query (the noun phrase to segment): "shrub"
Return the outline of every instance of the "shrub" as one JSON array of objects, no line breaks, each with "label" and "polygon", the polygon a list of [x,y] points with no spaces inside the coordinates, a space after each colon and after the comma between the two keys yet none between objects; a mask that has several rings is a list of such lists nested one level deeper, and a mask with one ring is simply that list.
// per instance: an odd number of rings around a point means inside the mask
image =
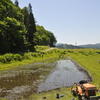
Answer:
[{"label": "shrub", "polygon": [[79,53],[81,53],[83,55],[88,56],[89,55],[89,51],[79,51]]},{"label": "shrub", "polygon": [[40,54],[48,54],[45,52],[40,52]]},{"label": "shrub", "polygon": [[5,58],[7,62],[9,62],[14,59],[13,56],[14,55],[10,53],[6,53],[5,55],[4,53],[4,58]]},{"label": "shrub", "polygon": [[68,50],[69,53],[74,53],[74,51]]},{"label": "shrub", "polygon": [[37,54],[33,54],[33,57],[38,57],[38,55]]},{"label": "shrub", "polygon": [[22,61],[22,56],[18,54],[14,54],[13,57],[14,60],[17,61]]},{"label": "shrub", "polygon": [[96,51],[97,54],[100,54],[100,51]]},{"label": "shrub", "polygon": [[2,63],[6,63],[7,62],[5,57],[4,56],[0,56],[0,62]]},{"label": "shrub", "polygon": [[31,59],[31,54],[29,53],[25,53],[24,55],[24,59]]}]

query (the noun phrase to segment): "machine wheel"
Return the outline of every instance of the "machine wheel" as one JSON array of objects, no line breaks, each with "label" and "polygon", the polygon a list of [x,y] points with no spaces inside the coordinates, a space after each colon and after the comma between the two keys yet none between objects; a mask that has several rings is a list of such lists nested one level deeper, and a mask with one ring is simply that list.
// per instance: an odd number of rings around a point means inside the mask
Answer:
[{"label": "machine wheel", "polygon": [[72,95],[76,97],[76,89],[75,88],[71,88]]},{"label": "machine wheel", "polygon": [[79,95],[78,98],[80,100],[88,100],[83,96]]},{"label": "machine wheel", "polygon": [[76,91],[72,90],[72,95],[76,97]]},{"label": "machine wheel", "polygon": [[83,99],[81,95],[78,95],[78,99],[80,100],[84,100]]}]

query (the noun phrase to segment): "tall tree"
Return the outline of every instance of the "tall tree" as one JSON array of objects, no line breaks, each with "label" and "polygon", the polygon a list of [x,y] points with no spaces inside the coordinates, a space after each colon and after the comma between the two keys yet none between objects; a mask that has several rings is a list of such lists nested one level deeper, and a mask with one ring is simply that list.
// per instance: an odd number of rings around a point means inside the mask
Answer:
[{"label": "tall tree", "polygon": [[29,4],[28,9],[29,13],[32,13],[32,7],[30,3]]},{"label": "tall tree", "polygon": [[[29,24],[29,18],[28,7],[24,7],[22,10],[22,12],[24,16],[24,24],[26,28],[26,32],[28,29],[28,24],[29,26],[28,22]],[[25,36],[26,36],[26,39],[28,43],[28,31]]]},{"label": "tall tree", "polygon": [[22,12],[24,16],[24,24],[26,27],[27,28],[28,27],[29,17],[28,8],[26,7],[25,6],[22,10]]},{"label": "tall tree", "polygon": [[33,14],[32,11],[32,7],[30,3],[28,9],[29,13],[29,17],[27,30],[28,34],[28,44],[29,42],[28,49],[31,51],[35,51],[35,47],[34,49],[35,44],[34,39],[35,35],[34,34],[36,31],[35,19]]},{"label": "tall tree", "polygon": [[15,0],[15,4],[18,8],[19,7],[19,3],[18,0]]}]

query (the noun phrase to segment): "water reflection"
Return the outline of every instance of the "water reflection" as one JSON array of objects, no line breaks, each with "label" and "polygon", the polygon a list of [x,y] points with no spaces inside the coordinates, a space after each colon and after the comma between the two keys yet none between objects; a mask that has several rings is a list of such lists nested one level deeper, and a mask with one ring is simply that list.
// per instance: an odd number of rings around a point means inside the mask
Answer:
[{"label": "water reflection", "polygon": [[39,84],[38,88],[38,92],[51,90],[52,89],[59,88],[60,87],[71,86],[75,83],[79,82],[81,80],[85,79],[85,80],[89,78],[87,75],[88,74],[83,73],[83,71],[79,71],[76,67],[74,63],[70,60],[61,60],[59,61],[58,61],[55,69],[54,70],[48,77],[45,81],[45,82]]}]

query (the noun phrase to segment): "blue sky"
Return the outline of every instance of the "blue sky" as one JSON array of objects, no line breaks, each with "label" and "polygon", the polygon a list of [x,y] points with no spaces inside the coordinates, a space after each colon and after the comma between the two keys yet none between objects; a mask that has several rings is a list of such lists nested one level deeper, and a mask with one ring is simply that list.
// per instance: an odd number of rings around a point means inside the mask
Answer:
[{"label": "blue sky", "polygon": [[[26,6],[28,6],[29,3],[31,3],[33,11],[33,13],[38,25],[40,25],[44,26],[45,29],[54,33],[54,34],[57,39],[58,43],[64,43],[71,44],[75,45],[77,42],[77,45],[86,44],[91,44],[100,43],[100,0],[18,0],[20,8],[22,8]],[[15,2],[15,0],[10,0],[13,2]]]}]

